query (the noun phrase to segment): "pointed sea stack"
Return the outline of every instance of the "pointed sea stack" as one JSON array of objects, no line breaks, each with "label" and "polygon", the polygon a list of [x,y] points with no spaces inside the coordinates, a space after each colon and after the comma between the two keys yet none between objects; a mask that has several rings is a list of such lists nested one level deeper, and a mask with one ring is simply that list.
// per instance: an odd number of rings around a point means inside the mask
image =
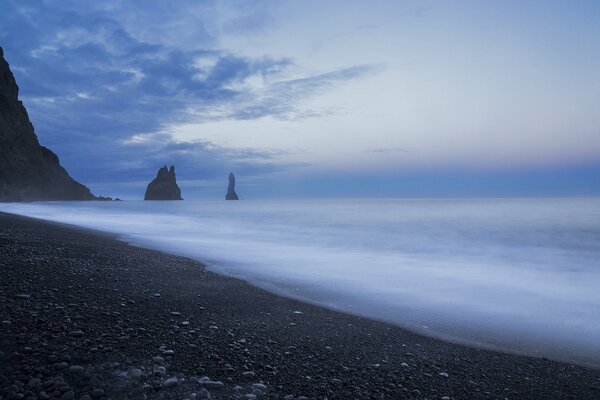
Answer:
[{"label": "pointed sea stack", "polygon": [[97,200],[88,188],[71,178],[67,172],[60,164],[58,156],[46,147],[40,145],[24,106],[18,98],[19,89],[1,48],[0,49],[0,201],[66,200]]},{"label": "pointed sea stack", "polygon": [[239,199],[235,191],[235,177],[233,173],[229,173],[229,181],[228,188],[226,196],[226,200],[239,200]]},{"label": "pointed sea stack", "polygon": [[172,165],[168,170],[165,164],[158,172],[156,178],[149,183],[145,195],[144,200],[183,200],[181,196],[181,191],[176,182],[175,168]]}]

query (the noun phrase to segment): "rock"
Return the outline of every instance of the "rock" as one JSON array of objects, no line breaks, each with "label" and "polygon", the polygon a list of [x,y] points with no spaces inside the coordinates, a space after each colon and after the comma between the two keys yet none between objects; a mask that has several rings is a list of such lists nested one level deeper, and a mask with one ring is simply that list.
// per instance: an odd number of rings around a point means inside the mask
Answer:
[{"label": "rock", "polygon": [[242,376],[245,378],[253,378],[255,377],[255,373],[252,371],[246,371],[242,373]]},{"label": "rock", "polygon": [[211,399],[211,396],[209,392],[204,388],[199,391],[197,398],[206,400],[207,399]]},{"label": "rock", "polygon": [[142,371],[141,370],[137,368],[134,368],[129,371],[129,376],[132,378],[137,379],[141,377],[142,373]]},{"label": "rock", "polygon": [[212,381],[208,380],[202,382],[205,387],[211,389],[220,389],[224,387],[224,385],[222,382],[218,381]]},{"label": "rock", "polygon": [[254,394],[247,394],[242,398],[249,400],[253,400],[257,399],[257,396]]},{"label": "rock", "polygon": [[82,366],[74,365],[69,367],[69,372],[75,374],[79,374],[83,373],[84,369]]},{"label": "rock", "polygon": [[233,173],[229,173],[229,181],[228,188],[226,196],[226,200],[239,200],[239,199],[235,191],[235,177]]},{"label": "rock", "polygon": [[449,374],[445,372],[440,372],[439,375],[440,376],[447,378],[449,377]]},{"label": "rock", "polygon": [[60,164],[58,156],[48,149],[40,144],[23,103],[18,98],[19,90],[9,65],[5,59],[2,48],[0,48],[0,201],[55,200],[95,200],[96,198],[88,188],[74,180]]},{"label": "rock", "polygon": [[178,383],[178,379],[176,377],[172,377],[168,379],[163,383],[163,387],[167,388],[175,385]]},{"label": "rock", "polygon": [[166,165],[159,169],[156,177],[148,184],[144,199],[145,200],[183,200],[181,196],[181,191],[176,182],[175,168],[171,165],[170,169],[167,169]]},{"label": "rock", "polygon": [[154,356],[152,360],[154,364],[163,365],[165,361],[163,357],[159,356]]},{"label": "rock", "polygon": [[7,328],[11,326],[11,321],[7,320],[3,320],[5,321],[2,321],[2,326],[5,328]]},{"label": "rock", "polygon": [[63,361],[64,362],[57,363],[56,366],[57,369],[62,370],[68,367],[69,365],[68,363]]},{"label": "rock", "polygon": [[80,330],[74,330],[76,331],[72,331],[68,332],[68,336],[72,337],[79,338],[83,336],[84,336],[84,332]]},{"label": "rock", "polygon": [[91,394],[92,397],[97,398],[104,396],[104,390],[99,388],[97,388],[93,390]]},{"label": "rock", "polygon": [[267,389],[267,388],[264,384],[258,383],[256,383],[252,385],[253,390],[254,389],[257,389],[263,391]]},{"label": "rock", "polygon": [[61,399],[64,400],[70,400],[74,398],[75,397],[75,393],[71,390],[70,390],[66,392],[61,396]]}]

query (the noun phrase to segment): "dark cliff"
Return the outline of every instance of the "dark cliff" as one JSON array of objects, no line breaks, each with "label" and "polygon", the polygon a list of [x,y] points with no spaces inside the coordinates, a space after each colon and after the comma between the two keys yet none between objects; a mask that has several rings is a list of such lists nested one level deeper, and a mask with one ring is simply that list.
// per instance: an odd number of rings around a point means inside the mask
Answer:
[{"label": "dark cliff", "polygon": [[92,200],[97,199],[87,187],[72,179],[64,168],[60,165],[58,156],[46,147],[40,145],[25,108],[18,98],[19,89],[1,48],[0,49],[0,201],[60,200]]},{"label": "dark cliff", "polygon": [[226,200],[239,200],[237,193],[235,191],[235,177],[233,173],[229,173],[229,180],[228,189],[226,195]]},{"label": "dark cliff", "polygon": [[181,196],[181,191],[176,182],[175,168],[172,165],[168,170],[165,164],[158,172],[156,178],[149,183],[145,195],[144,200],[183,200]]}]

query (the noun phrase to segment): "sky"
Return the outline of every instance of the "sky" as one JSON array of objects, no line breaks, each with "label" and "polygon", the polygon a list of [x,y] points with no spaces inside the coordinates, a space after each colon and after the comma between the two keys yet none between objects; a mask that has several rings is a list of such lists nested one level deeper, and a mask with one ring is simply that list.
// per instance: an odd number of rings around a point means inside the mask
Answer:
[{"label": "sky", "polygon": [[142,198],[145,188],[160,166],[174,164],[184,198],[216,198],[224,196],[229,171],[236,173],[239,197],[448,196],[563,196],[600,195],[600,3],[596,1],[472,1],[236,0],[214,1],[191,0],[157,1],[140,0],[89,2],[69,0],[0,0],[0,43],[20,87],[20,93],[41,143],[55,151],[70,174],[98,194],[131,199]]}]

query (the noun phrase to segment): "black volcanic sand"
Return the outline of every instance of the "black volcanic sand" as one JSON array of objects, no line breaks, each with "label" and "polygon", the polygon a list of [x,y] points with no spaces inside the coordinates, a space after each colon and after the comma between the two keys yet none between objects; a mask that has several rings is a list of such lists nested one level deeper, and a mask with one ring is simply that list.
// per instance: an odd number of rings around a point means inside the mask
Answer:
[{"label": "black volcanic sand", "polygon": [[207,272],[199,262],[130,246],[107,235],[0,213],[0,398],[52,399],[73,399],[203,399],[381,399],[600,399],[600,371],[542,359],[509,355],[457,345],[417,335],[388,324],[328,310],[270,294],[242,281]]}]

